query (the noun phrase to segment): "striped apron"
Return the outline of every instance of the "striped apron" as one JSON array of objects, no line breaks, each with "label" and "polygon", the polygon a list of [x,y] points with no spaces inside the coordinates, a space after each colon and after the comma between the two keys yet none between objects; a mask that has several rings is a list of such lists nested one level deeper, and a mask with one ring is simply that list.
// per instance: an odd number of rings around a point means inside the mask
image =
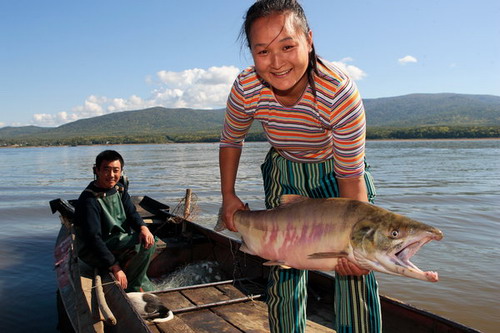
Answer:
[{"label": "striped apron", "polygon": [[[339,197],[339,192],[337,183],[334,173],[334,161],[330,160],[319,163],[300,163],[287,160],[277,153],[272,147],[261,166],[267,209],[278,206],[281,195],[288,194],[294,194],[306,196],[312,198],[320,198]],[[352,276],[336,276],[334,288],[335,295],[334,326],[337,333],[350,332],[361,332],[372,333],[381,332],[381,318],[378,288],[373,272],[361,277]],[[267,289],[267,300],[271,332],[289,333],[296,332],[304,332],[306,325],[306,312],[308,272],[304,270],[290,269],[282,269],[278,266],[272,266]],[[370,173],[366,169],[365,176],[369,202],[372,202],[375,195],[375,187]]]}]

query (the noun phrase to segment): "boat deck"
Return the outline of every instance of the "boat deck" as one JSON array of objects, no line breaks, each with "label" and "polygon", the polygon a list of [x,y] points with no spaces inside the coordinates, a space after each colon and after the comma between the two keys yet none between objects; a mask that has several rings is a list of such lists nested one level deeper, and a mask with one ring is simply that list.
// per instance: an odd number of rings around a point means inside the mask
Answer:
[{"label": "boat deck", "polygon": [[[269,272],[269,266],[263,265],[264,259],[238,251],[240,244],[238,239],[188,221],[170,221],[172,215],[167,211],[169,207],[144,196],[135,200],[144,219],[149,222],[148,226],[162,241],[157,246],[158,251],[150,265],[148,275],[153,278],[165,276],[188,264],[205,261],[216,262],[222,278],[232,280],[199,285],[154,292],[161,298],[164,304],[174,312],[174,319],[164,323],[145,322],[133,307],[125,293],[117,284],[111,273],[101,274],[103,293],[107,301],[96,304],[94,293],[94,276],[82,276],[83,271],[74,251],[71,202],[58,199],[49,202],[53,212],[59,211],[63,222],[55,247],[55,264],[58,286],[59,329],[63,332],[144,332],[269,332],[267,309],[263,295]],[[383,332],[448,333],[480,332],[473,329],[391,298],[381,295]],[[333,276],[324,272],[309,271],[306,332],[334,332],[332,325],[334,313]],[[106,326],[100,309],[106,302],[116,319],[115,326]]]},{"label": "boat deck", "polygon": [[[174,319],[164,323],[148,323],[149,329],[153,332],[230,332],[238,333],[245,332],[269,332],[269,327],[267,313],[267,307],[263,299],[263,291],[261,285],[247,281],[236,281],[232,280],[183,288],[171,289],[167,291],[155,292],[166,306],[174,312]],[[314,314],[316,323],[308,319],[306,332],[330,333],[335,331],[331,328],[318,323],[319,316]]]}]

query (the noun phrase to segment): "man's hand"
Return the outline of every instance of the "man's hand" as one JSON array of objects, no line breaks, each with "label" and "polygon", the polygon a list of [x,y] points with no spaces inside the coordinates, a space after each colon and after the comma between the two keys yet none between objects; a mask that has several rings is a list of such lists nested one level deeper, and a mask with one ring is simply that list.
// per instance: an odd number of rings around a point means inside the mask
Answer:
[{"label": "man's hand", "polygon": [[355,264],[344,258],[340,258],[336,267],[335,266],[335,271],[337,274],[345,276],[346,275],[356,276],[360,276],[369,274],[370,271],[365,269],[361,268]]},{"label": "man's hand", "polygon": [[111,271],[113,274],[115,278],[123,289],[126,289],[128,285],[128,281],[126,275],[119,265],[118,264],[114,264],[116,265],[111,266]]},{"label": "man's hand", "polygon": [[144,248],[148,249],[152,247],[154,245],[155,241],[153,234],[152,234],[147,226],[141,226],[140,234],[139,238],[144,247]]}]

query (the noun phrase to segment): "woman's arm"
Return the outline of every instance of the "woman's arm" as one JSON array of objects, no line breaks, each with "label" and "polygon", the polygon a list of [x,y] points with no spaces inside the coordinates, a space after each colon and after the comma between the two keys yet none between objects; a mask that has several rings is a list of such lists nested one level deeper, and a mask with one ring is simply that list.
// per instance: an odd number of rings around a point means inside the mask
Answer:
[{"label": "woman's arm", "polygon": [[365,183],[364,176],[352,178],[339,178],[338,181],[339,189],[340,193],[340,197],[352,199],[361,201],[368,202],[367,188]]},{"label": "woman's arm", "polygon": [[236,211],[245,209],[244,205],[241,200],[237,196],[235,190],[235,185],[238,167],[241,154],[241,148],[222,147],[219,152],[219,162],[221,181],[221,190],[223,202],[222,203],[222,220],[228,229],[232,231],[237,231],[234,225],[233,216]]}]

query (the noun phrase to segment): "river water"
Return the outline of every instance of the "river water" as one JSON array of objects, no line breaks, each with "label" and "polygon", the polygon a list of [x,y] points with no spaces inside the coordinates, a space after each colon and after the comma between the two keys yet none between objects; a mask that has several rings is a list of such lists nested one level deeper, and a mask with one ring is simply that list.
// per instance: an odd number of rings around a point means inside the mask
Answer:
[{"label": "river water", "polygon": [[[500,283],[498,278],[500,274],[500,141],[492,140],[448,141],[435,140],[431,141],[368,141],[367,156],[376,182],[378,194],[375,204],[440,228],[445,234],[444,240],[426,245],[412,260],[419,268],[439,271],[440,282],[433,283],[377,273],[381,293],[396,298],[485,332],[497,332],[500,325]],[[217,143],[201,144],[139,145],[24,148],[0,148],[0,332],[57,332],[55,273],[53,269],[53,246],[59,227],[58,217],[51,214],[48,203],[53,198],[75,199],[92,178],[91,168],[96,154],[105,149],[115,149],[121,152],[126,160],[125,171],[131,181],[130,194],[146,194],[174,207],[184,195],[185,189],[191,188],[198,198],[196,222],[214,226],[220,202]],[[242,200],[249,203],[252,209],[263,209],[263,193],[259,167],[269,147],[267,143],[249,143],[245,146],[238,177],[237,190]]]}]

